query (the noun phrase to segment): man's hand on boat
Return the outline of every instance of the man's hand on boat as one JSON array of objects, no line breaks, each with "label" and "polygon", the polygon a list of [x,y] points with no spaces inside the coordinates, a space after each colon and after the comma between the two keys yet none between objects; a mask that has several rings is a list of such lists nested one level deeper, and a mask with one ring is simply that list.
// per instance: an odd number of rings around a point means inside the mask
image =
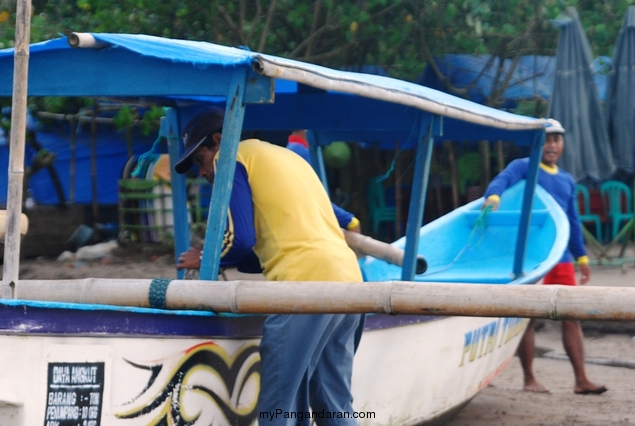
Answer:
[{"label": "man's hand on boat", "polygon": [[353,227],[348,229],[348,231],[353,232],[360,234],[361,232],[361,226],[359,225]]},{"label": "man's hand on boat", "polygon": [[486,200],[481,207],[482,210],[486,209],[489,206],[491,206],[491,211],[495,211],[499,208],[500,199],[496,197],[491,197],[487,199]]},{"label": "man's hand on boat", "polygon": [[190,249],[184,252],[179,256],[177,265],[177,269],[200,269],[200,259],[202,251],[201,247],[191,247]]}]

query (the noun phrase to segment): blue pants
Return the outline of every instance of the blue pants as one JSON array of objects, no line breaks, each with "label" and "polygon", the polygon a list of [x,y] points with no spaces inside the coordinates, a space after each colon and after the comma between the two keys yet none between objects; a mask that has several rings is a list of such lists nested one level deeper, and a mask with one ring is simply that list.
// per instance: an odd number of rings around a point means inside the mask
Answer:
[{"label": "blue pants", "polygon": [[[310,425],[311,419],[306,417],[312,407],[317,425],[357,425],[353,415],[351,387],[352,366],[355,342],[355,333],[361,321],[361,315],[335,314],[314,315],[310,314],[272,315],[267,318],[264,325],[263,339],[260,344],[260,352],[262,361],[260,394],[258,403],[259,425]],[[349,413],[349,418],[331,418],[327,413]]]}]

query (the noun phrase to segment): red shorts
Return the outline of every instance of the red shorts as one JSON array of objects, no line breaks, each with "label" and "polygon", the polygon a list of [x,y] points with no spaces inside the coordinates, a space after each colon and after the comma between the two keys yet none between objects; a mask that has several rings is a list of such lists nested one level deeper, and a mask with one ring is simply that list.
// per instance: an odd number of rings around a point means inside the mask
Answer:
[{"label": "red shorts", "polygon": [[567,262],[565,263],[559,263],[550,271],[546,274],[543,280],[543,284],[547,285],[554,284],[559,284],[563,285],[576,286],[576,280],[575,269],[573,263]]}]

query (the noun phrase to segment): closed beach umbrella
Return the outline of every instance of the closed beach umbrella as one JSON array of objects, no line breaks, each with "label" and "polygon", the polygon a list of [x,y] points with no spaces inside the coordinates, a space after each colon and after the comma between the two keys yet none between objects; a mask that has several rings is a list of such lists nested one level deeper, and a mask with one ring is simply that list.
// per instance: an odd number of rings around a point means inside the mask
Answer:
[{"label": "closed beach umbrella", "polygon": [[635,173],[635,6],[629,6],[622,25],[613,54],[610,71],[608,76],[605,106],[608,134],[610,139],[616,166],[628,173]]},{"label": "closed beach umbrella", "polygon": [[613,174],[615,167],[597,88],[594,82],[592,52],[575,8],[569,7],[564,14],[560,15],[554,22],[560,29],[556,58],[556,69],[554,83],[549,105],[549,116],[561,122],[566,130],[566,147],[558,164],[573,175],[576,180],[588,178],[594,180],[603,180]]}]

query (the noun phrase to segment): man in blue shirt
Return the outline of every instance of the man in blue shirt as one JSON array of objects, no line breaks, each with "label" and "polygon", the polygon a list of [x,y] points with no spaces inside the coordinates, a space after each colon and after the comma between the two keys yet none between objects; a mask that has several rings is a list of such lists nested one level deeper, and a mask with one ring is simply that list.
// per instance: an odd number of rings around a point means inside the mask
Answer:
[{"label": "man in blue shirt", "polygon": [[[559,262],[544,278],[543,284],[547,285],[551,284],[576,285],[575,269],[573,263],[573,256],[576,260],[581,273],[580,285],[584,285],[589,281],[591,273],[583,239],[580,223],[576,209],[575,182],[570,174],[558,168],[556,164],[564,149],[564,129],[558,121],[551,119],[551,126],[546,128],[546,138],[543,150],[538,179],[538,183],[554,198],[568,216],[570,225],[570,236],[568,248]],[[579,321],[565,320],[562,323],[562,339],[565,350],[574,369],[575,382],[574,393],[579,394],[600,394],[606,391],[607,387],[595,385],[587,378],[584,365],[583,335]],[[526,178],[529,162],[528,157],[512,161],[498,176],[492,180],[485,193],[486,200],[482,208],[491,205],[493,210],[497,209],[503,191],[522,179]],[[548,393],[548,389],[536,380],[533,373],[534,345],[534,320],[531,320],[518,348],[518,353],[524,373],[524,391]]]}]

